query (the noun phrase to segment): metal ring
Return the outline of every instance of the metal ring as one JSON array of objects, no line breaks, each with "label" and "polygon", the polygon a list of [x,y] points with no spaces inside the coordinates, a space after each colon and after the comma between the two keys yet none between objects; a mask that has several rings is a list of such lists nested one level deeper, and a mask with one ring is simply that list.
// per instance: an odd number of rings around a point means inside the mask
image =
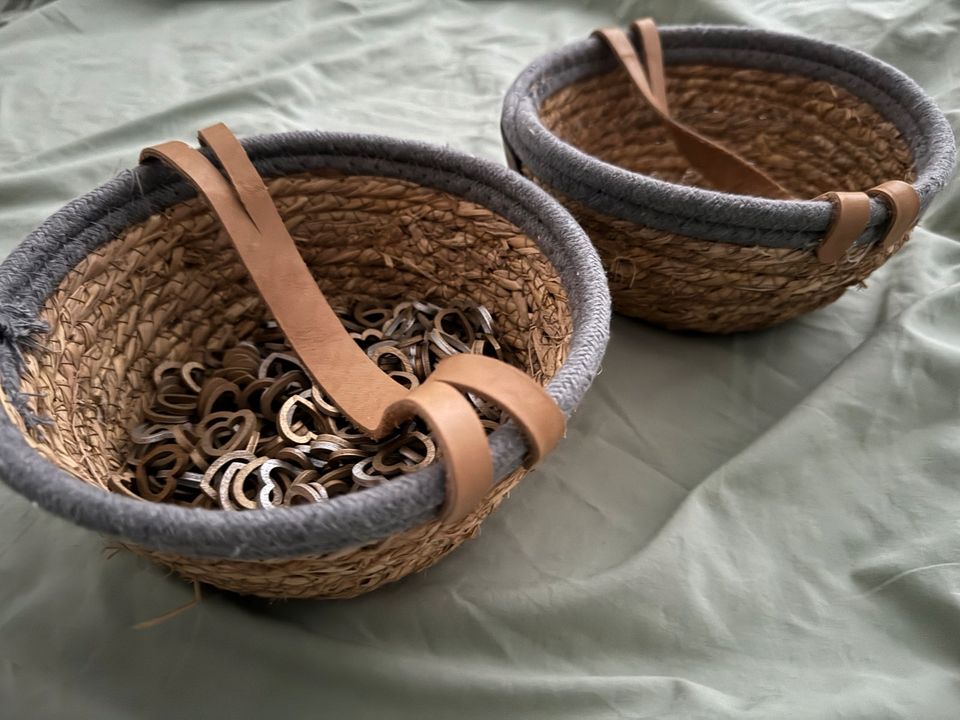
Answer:
[{"label": "metal ring", "polygon": [[233,465],[242,465],[255,459],[254,454],[244,451],[230,452],[218,458],[205,470],[199,490],[213,500],[217,500],[219,496],[219,488],[227,468]]},{"label": "metal ring", "polygon": [[326,501],[329,497],[326,488],[322,485],[315,482],[309,483],[301,483],[295,484],[288,489],[283,498],[283,505],[291,506],[301,504],[318,503]]},{"label": "metal ring", "polygon": [[[233,473],[230,479],[227,495],[234,504],[240,508],[247,509],[256,509],[258,505],[258,495],[261,484],[258,480],[254,489],[254,494],[252,498],[244,491],[248,479],[252,476],[257,479],[262,478],[262,474],[257,474],[260,468],[265,464],[272,461],[269,457],[259,456],[240,467]],[[221,499],[225,496],[223,490],[225,480],[221,481],[220,495]]]},{"label": "metal ring", "polygon": [[[283,404],[277,415],[278,434],[292,444],[298,445],[308,444],[323,432],[323,416],[316,408],[311,401],[298,394],[289,397]],[[302,419],[294,423],[294,418],[298,410],[304,415],[314,421],[316,429],[310,429]]]},{"label": "metal ring", "polygon": [[291,368],[275,374],[270,373],[271,366],[275,363],[283,363],[294,366],[293,370],[297,370],[302,374],[306,375],[306,370],[298,357],[292,353],[286,352],[273,352],[260,362],[257,369],[257,379],[274,378],[280,378],[292,371]]}]

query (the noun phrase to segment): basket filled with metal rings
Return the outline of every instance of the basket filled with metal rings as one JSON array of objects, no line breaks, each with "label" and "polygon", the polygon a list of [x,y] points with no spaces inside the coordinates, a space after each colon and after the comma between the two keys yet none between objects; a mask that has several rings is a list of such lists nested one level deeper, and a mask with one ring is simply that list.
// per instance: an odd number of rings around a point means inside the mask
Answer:
[{"label": "basket filled with metal rings", "polygon": [[609,328],[609,297],[601,264],[590,242],[565,210],[533,184],[500,166],[436,147],[380,137],[304,132],[253,137],[241,143],[222,124],[201,131],[201,150],[176,141],[145,149],[141,164],[64,207],[33,232],[0,266],[0,476],[36,504],[169,567],[188,580],[264,597],[351,597],[425,568],[465,541],[531,467],[560,441],[566,423],[598,371]]},{"label": "basket filled with metal rings", "polygon": [[612,27],[537,59],[520,74],[505,97],[501,128],[509,162],[558,198],[571,211],[597,246],[607,271],[616,311],[668,328],[723,333],[767,327],[828,304],[865,279],[904,244],[912,227],[952,174],[955,155],[954,135],[942,112],[917,84],[894,68],[861,52],[809,38],[746,28],[702,26],[657,28],[650,19],[636,21],[630,33]]}]

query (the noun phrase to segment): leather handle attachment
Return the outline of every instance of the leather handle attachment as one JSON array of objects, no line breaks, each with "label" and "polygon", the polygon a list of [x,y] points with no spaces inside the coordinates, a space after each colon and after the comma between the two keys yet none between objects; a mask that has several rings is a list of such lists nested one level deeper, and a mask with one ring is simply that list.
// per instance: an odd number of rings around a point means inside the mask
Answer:
[{"label": "leather handle attachment", "polygon": [[890,221],[881,241],[885,251],[890,252],[901,239],[912,230],[919,218],[920,198],[914,187],[908,183],[898,180],[884,182],[864,192],[828,192],[814,199],[830,201],[834,206],[834,216],[827,232],[816,251],[817,258],[824,264],[834,264],[841,260],[868,227],[870,211],[870,197],[881,196],[890,208]]},{"label": "leather handle attachment", "polygon": [[905,235],[911,231],[919,219],[920,207],[920,196],[911,184],[898,180],[893,180],[885,182],[866,191],[868,196],[879,196],[883,198],[890,208],[891,218],[888,226],[881,241],[885,249],[890,250]]},{"label": "leather handle attachment", "polygon": [[719,143],[704,136],[672,117],[668,106],[663,56],[658,32],[652,19],[644,18],[635,22],[633,26],[643,43],[644,58],[642,62],[628,35],[621,28],[601,28],[592,33],[605,42],[628,74],[638,91],[670,134],[674,144],[690,165],[715,187],[725,192],[779,198],[790,198],[790,193],[759,167]]},{"label": "leather handle attachment", "polygon": [[864,192],[828,192],[815,199],[830,201],[834,207],[834,213],[831,224],[816,251],[818,260],[825,264],[834,264],[840,260],[866,228],[869,221],[870,205],[869,198]]},{"label": "leather handle attachment", "polygon": [[264,183],[235,136],[222,123],[200,131],[199,137],[222,164],[226,177],[200,152],[176,140],[142,150],[141,160],[158,159],[181,173],[198,191],[220,222],[262,297],[312,379],[356,426],[370,437],[379,438],[415,414],[425,420],[440,447],[446,467],[446,494],[440,517],[450,523],[464,518],[477,507],[493,486],[493,464],[486,435],[477,413],[461,392],[472,392],[500,405],[524,432],[530,446],[529,467],[550,451],[564,434],[565,416],[540,384],[518,369],[492,358],[460,354],[442,360],[424,383],[412,391],[388,377],[349,337],[307,268],[281,218]]},{"label": "leather handle attachment", "polygon": [[428,380],[442,381],[462,391],[472,393],[504,409],[523,431],[529,443],[530,452],[524,463],[531,468],[552,450],[564,433],[566,420],[552,399],[545,392],[531,393],[527,389],[532,379],[519,369],[490,357],[468,354],[461,354],[448,357],[438,365]]}]

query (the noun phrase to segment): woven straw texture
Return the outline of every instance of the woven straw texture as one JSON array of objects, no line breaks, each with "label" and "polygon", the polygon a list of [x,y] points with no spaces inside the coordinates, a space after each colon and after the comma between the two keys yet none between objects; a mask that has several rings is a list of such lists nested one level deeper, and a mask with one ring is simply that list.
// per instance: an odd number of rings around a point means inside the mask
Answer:
[{"label": "woven straw texture", "polygon": [[[825,266],[816,259],[813,249],[781,249],[712,242],[643,226],[600,213],[540,182],[566,205],[595,242],[608,273],[616,310],[668,328],[721,333],[758,329],[781,322],[836,300],[848,286],[860,284],[903,243],[886,251],[879,245],[854,247],[837,266]],[[914,180],[913,161],[907,144],[896,127],[868,104],[832,83],[763,70],[701,65],[679,65],[668,68],[668,98],[673,116],[760,166],[798,198],[811,199],[829,190],[862,190],[892,179]],[[675,149],[666,132],[622,70],[618,70],[572,83],[544,100],[540,112],[543,125],[560,139],[601,160],[666,182],[710,187]]]},{"label": "woven straw texture", "polygon": [[[1,401],[37,451],[86,483],[106,490],[105,479],[121,468],[129,449],[128,428],[136,424],[152,399],[151,369],[164,359],[185,361],[202,357],[205,348],[226,348],[245,338],[266,317],[266,310],[215,218],[199,200],[190,200],[173,206],[126,231],[80,261],[48,299],[40,316],[51,326],[42,351],[26,353],[21,391],[36,394],[36,413],[51,419],[50,425],[28,430],[5,398]],[[442,192],[397,179],[324,173],[291,175],[267,181],[271,193],[316,280],[332,302],[414,299],[445,302],[458,298],[484,304],[496,317],[499,337],[527,372],[545,384],[562,364],[572,328],[566,298],[555,271],[528,237],[488,209]],[[451,526],[433,522],[360,548],[283,560],[230,560],[190,557],[131,547],[186,577],[229,590],[269,597],[351,597],[426,567],[476,533],[479,525],[527,471],[520,469],[498,485],[471,516]]]}]

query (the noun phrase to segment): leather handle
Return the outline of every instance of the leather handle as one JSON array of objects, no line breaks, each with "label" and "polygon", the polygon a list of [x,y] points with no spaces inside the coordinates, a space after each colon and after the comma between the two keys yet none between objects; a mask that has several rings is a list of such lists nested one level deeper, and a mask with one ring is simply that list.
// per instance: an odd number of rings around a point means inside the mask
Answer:
[{"label": "leather handle", "polygon": [[628,74],[641,95],[670,134],[675,146],[693,168],[718,189],[729,193],[755,195],[776,198],[790,198],[790,193],[760,168],[724,146],[702,135],[672,117],[668,107],[662,49],[654,22],[648,17],[635,22],[634,27],[643,42],[644,62],[641,61],[633,44],[627,34],[620,28],[601,28],[592,33],[605,42]]},{"label": "leather handle", "polygon": [[656,25],[651,17],[636,19],[632,24],[632,28],[641,39],[644,56],[644,66],[646,70],[650,89],[653,95],[662,105],[664,110],[668,112],[668,102],[666,92],[666,83],[662,47]]},{"label": "leather handle", "polygon": [[376,439],[392,430],[382,423],[386,408],[407,395],[406,388],[382,372],[379,368],[345,332],[302,259],[259,176],[239,144],[223,124],[202,131],[201,136],[210,146],[234,182],[232,187],[205,156],[181,142],[169,142],[143,150],[140,159],[157,158],[176,169],[194,185],[220,220],[260,294],[312,378],[360,430]]},{"label": "leather handle", "polygon": [[823,264],[832,264],[838,262],[846,253],[867,227],[869,221],[870,207],[869,197],[863,192],[829,192],[814,199],[830,201],[834,206],[834,213],[831,224],[817,250],[817,257]]},{"label": "leather handle", "polygon": [[499,404],[513,417],[530,442],[530,466],[548,452],[563,435],[566,418],[540,384],[518,369],[492,358],[460,354],[440,361],[428,380],[411,392],[390,378],[349,337],[307,268],[264,183],[235,136],[222,123],[200,131],[201,142],[208,146],[223,166],[227,179],[203,154],[181,142],[167,142],[141,151],[141,161],[156,158],[180,172],[197,190],[214,212],[272,314],[312,379],[360,430],[377,439],[416,414],[424,419],[439,443],[446,467],[446,495],[440,518],[449,522],[460,520],[474,510],[493,486],[493,464],[484,428],[473,407],[460,392],[473,392]]},{"label": "leather handle", "polygon": [[446,382],[459,390],[472,393],[497,405],[507,412],[522,430],[529,441],[530,453],[526,460],[526,466],[532,466],[552,450],[564,433],[566,418],[547,394],[528,392],[532,379],[520,370],[490,357],[466,354],[450,356],[439,364],[429,379]]},{"label": "leather handle", "polygon": [[[446,466],[445,497],[440,513],[441,518],[452,522],[462,519],[478,506],[493,486],[493,464],[485,431],[474,408],[453,386],[430,378],[388,409],[388,422],[395,425],[414,415],[424,419],[438,443]],[[435,372],[444,364],[442,360]]]},{"label": "leather handle", "polygon": [[[625,31],[618,28],[601,28],[593,34],[602,39],[615,55],[641,95],[670,134],[677,149],[695,169],[718,189],[733,193],[792,199],[791,194],[764,171],[740,155],[674,119],[670,114],[666,89],[663,55],[659,34],[653,19],[643,18],[635,21],[631,26],[642,42],[643,61]],[[920,209],[920,199],[914,187],[906,182],[895,180],[883,183],[864,192],[828,192],[815,199],[831,201],[835,209],[831,224],[816,251],[818,259],[827,265],[838,262],[866,229],[869,222],[870,196],[881,196],[890,207],[891,218],[882,240],[885,249],[890,250],[917,222]]]},{"label": "leather handle", "polygon": [[829,228],[816,253],[819,260],[826,264],[837,263],[868,227],[870,213],[870,197],[881,196],[890,208],[890,219],[881,241],[885,250],[889,251],[918,223],[920,208],[920,198],[915,188],[908,183],[897,180],[882,183],[864,192],[830,192],[819,196],[816,200],[829,200],[834,206],[834,215]]},{"label": "leather handle", "polygon": [[891,215],[890,222],[881,241],[885,249],[889,250],[895,244],[914,227],[919,218],[921,204],[919,195],[913,186],[903,181],[897,180],[892,180],[880,184],[866,191],[869,196],[881,196],[889,206]]}]

